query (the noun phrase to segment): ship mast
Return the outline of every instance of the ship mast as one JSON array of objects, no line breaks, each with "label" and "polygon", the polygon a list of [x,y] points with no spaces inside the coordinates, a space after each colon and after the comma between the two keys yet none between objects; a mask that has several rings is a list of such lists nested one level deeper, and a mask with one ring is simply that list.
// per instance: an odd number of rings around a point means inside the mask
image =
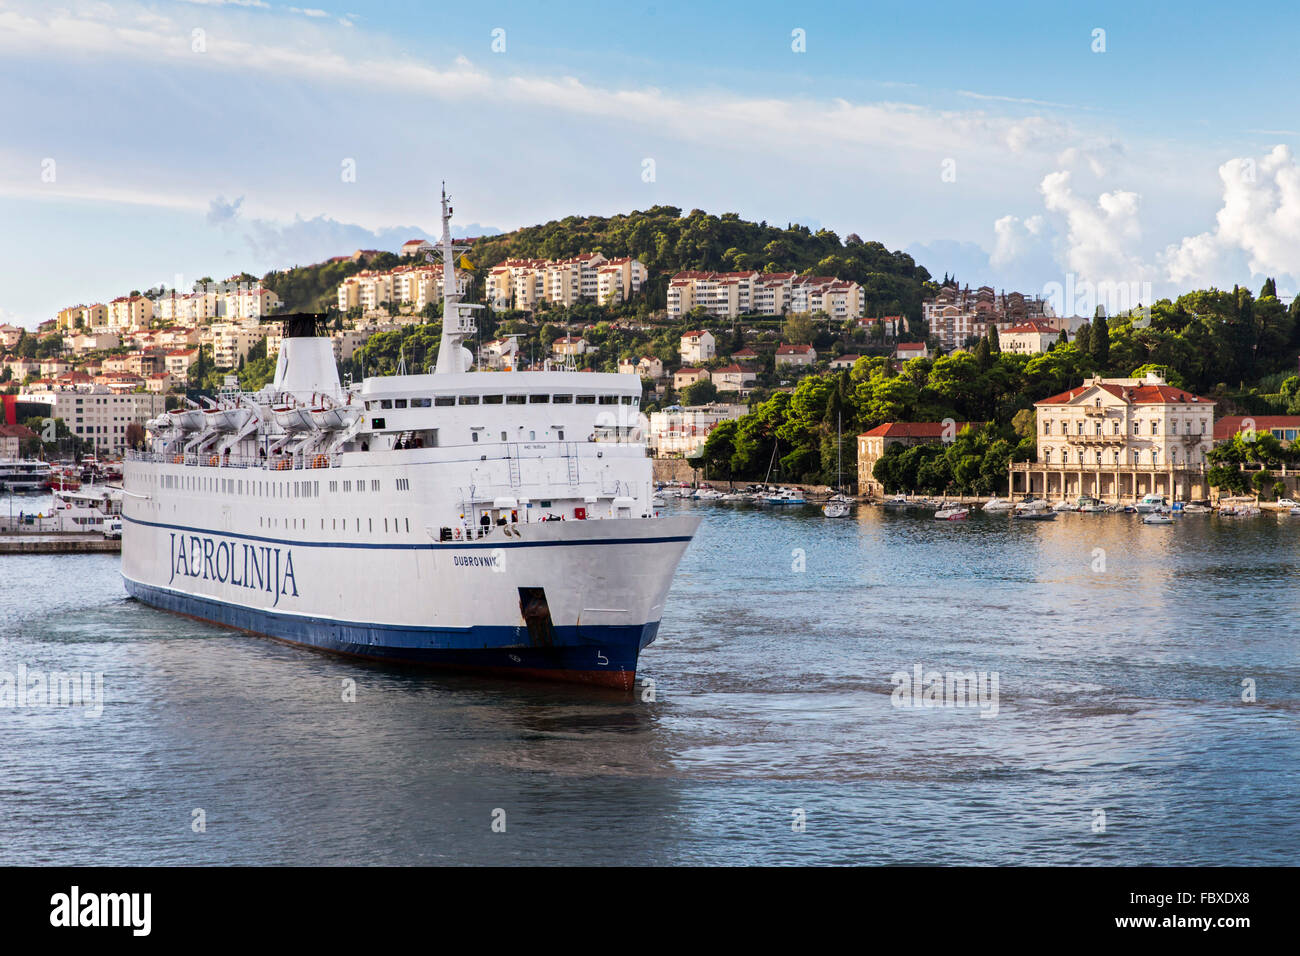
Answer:
[{"label": "ship mast", "polygon": [[451,217],[453,211],[443,183],[441,202],[442,230],[440,246],[443,262],[443,326],[435,374],[469,372],[469,364],[463,350],[463,341],[475,334],[476,328],[472,313],[475,306],[462,303],[460,293],[456,283],[456,259],[451,237]]}]

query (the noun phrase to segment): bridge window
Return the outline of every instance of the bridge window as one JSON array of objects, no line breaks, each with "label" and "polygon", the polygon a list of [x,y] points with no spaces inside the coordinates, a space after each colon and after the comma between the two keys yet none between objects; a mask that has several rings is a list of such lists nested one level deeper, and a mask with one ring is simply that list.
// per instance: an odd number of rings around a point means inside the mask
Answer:
[{"label": "bridge window", "polygon": [[483,404],[495,405],[499,405],[503,403],[503,395],[484,395],[482,398]]},{"label": "bridge window", "polygon": [[458,401],[458,405],[477,405],[480,403],[479,396],[475,395],[460,395]]},{"label": "bridge window", "polygon": [[407,407],[407,399],[398,399],[394,401],[394,407],[398,409],[402,409]]},{"label": "bridge window", "polygon": [[516,405],[525,404],[527,400],[527,396],[523,395],[506,395],[506,403]]},{"label": "bridge window", "polygon": [[412,408],[427,408],[431,406],[431,399],[426,397],[424,398],[414,398],[409,401]]},{"label": "bridge window", "polygon": [[596,401],[596,396],[592,395],[578,395],[576,398],[576,404],[585,405],[593,405]]},{"label": "bridge window", "polygon": [[435,407],[443,407],[455,405],[455,396],[435,396],[434,401]]},{"label": "bridge window", "polygon": [[619,401],[619,396],[615,395],[601,395],[599,398],[599,404],[604,405],[616,405]]},{"label": "bridge window", "polygon": [[548,394],[533,394],[528,396],[528,400],[530,404],[543,404],[550,403],[552,397]]},{"label": "bridge window", "polygon": [[391,400],[381,400],[380,405],[381,409],[392,409],[393,405]]},{"label": "bridge window", "polygon": [[553,403],[558,404],[573,404],[573,396],[570,394],[555,394],[552,399]]}]

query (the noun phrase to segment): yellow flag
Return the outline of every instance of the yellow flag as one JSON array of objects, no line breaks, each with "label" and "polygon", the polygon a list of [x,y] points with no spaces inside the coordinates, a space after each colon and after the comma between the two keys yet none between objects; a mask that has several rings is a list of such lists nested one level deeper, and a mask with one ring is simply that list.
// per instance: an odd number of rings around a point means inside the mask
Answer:
[{"label": "yellow flag", "polygon": [[460,268],[471,271],[474,270],[474,266],[466,256],[462,255],[459,262]]}]

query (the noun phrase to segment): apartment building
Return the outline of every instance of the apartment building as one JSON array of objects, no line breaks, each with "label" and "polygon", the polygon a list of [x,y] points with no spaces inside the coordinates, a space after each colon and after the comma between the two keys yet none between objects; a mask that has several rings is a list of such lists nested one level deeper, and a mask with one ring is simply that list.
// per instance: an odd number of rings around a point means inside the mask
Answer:
[{"label": "apartment building", "polygon": [[[386,272],[366,270],[349,277],[340,284],[337,293],[338,309],[345,313],[353,309],[360,309],[363,314],[385,309],[390,303],[398,307],[399,311],[407,313],[420,313],[428,304],[440,302],[442,297],[442,269],[431,266],[400,266]],[[464,294],[469,286],[467,273],[456,271],[456,281],[459,293]]]},{"label": "apartment building", "polygon": [[23,337],[24,329],[10,324],[0,324],[0,348],[14,348]]},{"label": "apartment building", "polygon": [[219,368],[236,368],[240,361],[246,359],[252,347],[263,340],[270,330],[269,326],[228,323],[219,323],[211,326],[214,365]]},{"label": "apartment building", "polygon": [[504,261],[490,270],[486,280],[486,297],[493,308],[531,310],[543,302],[553,305],[570,306],[582,301],[608,303],[625,301],[640,290],[649,275],[646,269],[638,260],[624,257],[610,260],[599,253],[586,253],[565,260],[512,259]]},{"label": "apartment building", "polygon": [[82,328],[86,329],[101,328],[108,325],[108,306],[101,303],[87,305],[81,304],[60,310],[56,315],[56,321],[58,329],[69,329]]},{"label": "apartment building", "polygon": [[670,281],[667,294],[667,310],[670,317],[679,318],[698,308],[717,318],[734,318],[743,314],[779,315],[787,312],[802,313],[823,312],[835,319],[845,320],[862,316],[865,310],[865,295],[859,283],[822,276],[798,276],[793,273],[760,273],[755,271],[719,272],[686,271],[675,274]]},{"label": "apartment building", "polygon": [[950,349],[962,347],[970,337],[985,334],[989,324],[994,324],[1000,334],[1012,327],[1037,319],[1060,329],[1064,322],[1054,315],[1048,301],[1038,296],[1028,297],[1019,292],[999,293],[989,286],[972,289],[949,285],[942,288],[937,295],[922,302],[922,317],[928,324],[931,335],[938,337],[943,348]]},{"label": "apartment building", "polygon": [[105,324],[112,329],[133,329],[149,325],[153,316],[153,302],[142,295],[118,297],[108,304]]},{"label": "apartment building", "polygon": [[197,359],[199,354],[199,347],[170,349],[164,356],[164,369],[174,380],[182,382],[187,381],[190,367]]},{"label": "apartment building", "polygon": [[126,449],[126,427],[133,423],[141,425],[165,411],[165,399],[162,394],[146,392],[115,393],[109,385],[91,385],[60,390],[27,392],[19,397],[19,401],[41,402],[50,406],[49,417],[61,418],[73,434],[90,441],[98,454],[121,455]]}]

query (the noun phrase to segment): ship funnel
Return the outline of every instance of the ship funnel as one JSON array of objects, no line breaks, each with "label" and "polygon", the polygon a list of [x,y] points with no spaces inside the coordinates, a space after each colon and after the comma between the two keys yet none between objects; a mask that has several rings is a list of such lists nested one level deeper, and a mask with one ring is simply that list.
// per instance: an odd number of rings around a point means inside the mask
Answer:
[{"label": "ship funnel", "polygon": [[338,394],[340,387],[331,338],[316,336],[317,325],[325,319],[323,315],[300,313],[274,317],[273,321],[283,321],[284,331],[272,386],[276,391],[308,395],[313,393]]}]

